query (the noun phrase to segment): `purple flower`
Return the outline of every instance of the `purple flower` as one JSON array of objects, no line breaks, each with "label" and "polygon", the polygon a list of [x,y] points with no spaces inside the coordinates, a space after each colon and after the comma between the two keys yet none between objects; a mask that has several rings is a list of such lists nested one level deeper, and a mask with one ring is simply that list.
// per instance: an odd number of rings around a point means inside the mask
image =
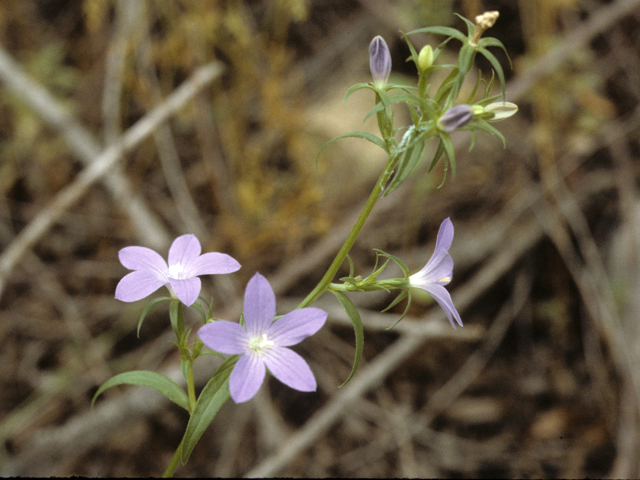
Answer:
[{"label": "purple flower", "polygon": [[375,36],[371,42],[369,47],[370,63],[370,68],[375,84],[377,88],[383,88],[386,84],[391,71],[391,56],[387,45],[384,39],[380,36]]},{"label": "purple flower", "polygon": [[449,133],[459,128],[461,128],[469,124],[473,119],[473,111],[472,107],[466,104],[461,104],[447,109],[437,122],[438,127],[445,132]]},{"label": "purple flower", "polygon": [[267,368],[278,380],[292,388],[301,391],[315,391],[317,386],[314,376],[305,360],[296,353],[285,347],[297,344],[305,338],[317,332],[324,324],[328,314],[319,308],[305,308],[293,311],[274,321],[276,310],[274,293],[268,281],[257,272],[247,284],[244,301],[244,326],[234,322],[220,321],[209,323],[200,328],[198,335],[206,346],[220,353],[241,355],[230,376],[229,385],[231,397],[237,403],[245,402],[255,395],[263,382]]},{"label": "purple flower", "polygon": [[459,326],[463,325],[460,317],[454,305],[449,293],[443,286],[449,284],[452,278],[453,262],[452,258],[448,252],[452,242],[454,234],[454,229],[451,221],[448,217],[441,224],[438,234],[435,249],[433,254],[425,266],[418,272],[409,278],[411,286],[425,290],[434,298],[444,311],[455,330],[456,327],[453,318],[454,316]]},{"label": "purple flower", "polygon": [[235,272],[240,268],[240,264],[234,259],[226,254],[214,252],[201,255],[201,246],[197,238],[191,234],[185,234],[175,239],[169,250],[168,263],[157,253],[149,248],[138,246],[125,247],[119,251],[119,258],[123,266],[134,271],[124,276],[117,285],[115,298],[127,302],[133,302],[146,297],[164,285],[168,286],[169,290],[176,295],[181,302],[188,306],[192,305],[199,296],[201,285],[198,275],[219,274]]}]

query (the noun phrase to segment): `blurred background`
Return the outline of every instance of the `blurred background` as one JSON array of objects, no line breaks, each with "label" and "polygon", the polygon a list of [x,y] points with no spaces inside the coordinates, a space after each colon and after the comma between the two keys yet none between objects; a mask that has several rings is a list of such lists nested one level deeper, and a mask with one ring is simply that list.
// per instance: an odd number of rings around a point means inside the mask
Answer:
[{"label": "blurred background", "polygon": [[[316,166],[316,154],[327,139],[352,131],[376,131],[375,118],[361,123],[374,101],[367,89],[342,102],[350,85],[369,81],[368,44],[375,34],[384,36],[393,54],[392,82],[415,86],[418,77],[400,32],[436,24],[466,29],[454,12],[471,19],[486,10],[500,10],[499,22],[485,34],[502,40],[513,61],[513,70],[503,52],[493,48],[507,74],[507,100],[519,104],[519,114],[496,125],[507,137],[506,149],[498,138],[477,133],[472,151],[468,132],[455,133],[458,173],[443,184],[440,166],[427,176],[425,164],[396,192],[379,202],[351,254],[357,274],[367,275],[375,262],[374,247],[397,255],[415,272],[430,258],[440,222],[450,216],[455,226],[453,282],[448,287],[466,326],[454,331],[437,307],[415,300],[406,319],[389,331],[405,306],[380,314],[394,297],[387,294],[353,295],[365,323],[365,357],[352,383],[338,389],[350,372],[354,351],[354,331],[333,297],[324,296],[315,305],[329,311],[328,325],[296,348],[308,361],[318,380],[318,392],[304,395],[269,379],[251,403],[224,406],[177,476],[512,477],[639,477],[640,335],[640,206],[638,202],[640,103],[640,0],[567,0],[3,0],[0,9],[0,475],[161,476],[186,429],[187,414],[150,388],[121,386],[105,392],[91,412],[90,402],[99,385],[115,374],[134,369],[158,371],[181,381],[166,304],[153,309],[136,337],[136,325],[146,301],[127,305],[114,299],[115,284],[128,272],[117,260],[120,247],[144,244],[165,256],[172,239],[193,232],[207,251],[226,252],[243,264],[236,274],[203,279],[203,295],[212,297],[217,317],[237,320],[246,281],[257,271],[268,277],[278,296],[278,314],[290,310],[317,284],[351,227],[385,162],[383,153],[363,140],[345,139],[328,146]],[[210,77],[168,120],[129,144],[122,158],[93,183],[82,183],[87,167],[105,161],[107,148],[119,145],[135,123],[163,103],[205,65]],[[196,363],[198,388],[209,379],[217,360],[206,358]],[[459,43],[451,41],[438,63],[454,63]],[[488,78],[490,65],[478,58],[468,89],[479,74]],[[414,35],[415,46],[436,45],[444,38]],[[407,111],[396,108],[396,126],[406,121]],[[186,320],[195,330],[199,318],[194,314]]]}]

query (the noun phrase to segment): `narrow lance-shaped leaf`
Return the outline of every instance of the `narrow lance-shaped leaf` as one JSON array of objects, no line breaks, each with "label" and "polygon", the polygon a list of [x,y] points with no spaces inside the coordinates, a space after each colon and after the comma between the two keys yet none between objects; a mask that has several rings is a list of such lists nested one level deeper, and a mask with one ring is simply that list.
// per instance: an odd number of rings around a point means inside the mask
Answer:
[{"label": "narrow lance-shaped leaf", "polygon": [[176,300],[171,302],[169,311],[170,317],[170,322],[175,335],[179,340],[184,329],[184,322],[182,318],[182,311],[180,302]]},{"label": "narrow lance-shaped leaf", "polygon": [[407,293],[407,291],[402,291],[396,298],[392,303],[383,310],[384,313],[389,310],[405,298],[408,297],[407,305],[405,309],[401,315],[395,323],[385,330],[389,330],[395,327],[407,314],[411,306],[412,299],[411,292]]},{"label": "narrow lance-shaped leaf", "polygon": [[498,136],[501,140],[505,149],[506,147],[506,140],[503,134],[489,123],[482,119],[476,119],[473,125],[475,129],[481,130],[494,135]]},{"label": "narrow lance-shaped leaf", "polygon": [[495,56],[485,48],[480,48],[479,51],[491,64],[495,71],[498,75],[501,85],[503,99],[506,95],[506,86],[504,74],[501,66],[499,62]]},{"label": "narrow lance-shaped leaf", "polygon": [[106,381],[97,391],[92,399],[91,406],[93,408],[94,402],[100,394],[109,388],[119,385],[127,384],[150,387],[156,390],[167,398],[186,410],[189,411],[189,403],[187,393],[174,381],[160,374],[150,371],[131,371],[119,374]]},{"label": "narrow lance-shaped leaf", "polygon": [[153,306],[154,306],[158,303],[164,301],[169,301],[172,299],[169,297],[161,297],[153,300],[145,307],[140,317],[137,328],[137,336],[139,339],[139,335],[142,324],[147,315]]},{"label": "narrow lance-shaped leaf", "polygon": [[370,83],[359,83],[355,85],[354,85],[348,89],[345,95],[343,102],[346,102],[350,95],[356,91],[366,88],[371,90],[376,91],[375,87]]},{"label": "narrow lance-shaped leaf", "polygon": [[451,169],[452,177],[455,177],[456,169],[455,149],[454,149],[452,141],[449,135],[445,133],[441,133],[442,146],[443,144],[445,154],[451,165]]},{"label": "narrow lance-shaped leaf", "polygon": [[459,68],[456,66],[452,68],[452,69],[442,82],[436,93],[434,98],[437,103],[441,105],[448,94],[451,90],[458,75]]},{"label": "narrow lance-shaped leaf", "polygon": [[348,383],[354,375],[358,367],[363,353],[364,339],[363,327],[361,318],[357,309],[347,295],[339,291],[332,291],[345,310],[354,328],[355,333],[356,347],[354,362],[351,373],[341,386],[342,387]]},{"label": "narrow lance-shaped leaf", "polygon": [[438,162],[444,152],[444,146],[442,141],[443,140],[439,138],[439,142],[431,162],[427,171],[430,173]]},{"label": "narrow lance-shaped leaf", "polygon": [[[204,323],[207,319],[207,316],[202,306],[198,303],[195,303],[190,306],[193,308],[199,313]],[[206,301],[200,297],[199,297],[205,304],[206,306]]]},{"label": "narrow lance-shaped leaf", "polygon": [[472,38],[475,33],[476,27],[476,25],[472,22],[466,18],[461,15],[455,13],[453,14],[457,16],[466,23],[468,30],[468,34],[469,38]]},{"label": "narrow lance-shaped leaf", "polygon": [[227,358],[220,366],[216,372],[203,389],[197,401],[188,423],[183,439],[183,445],[181,455],[181,461],[184,466],[198,441],[206,429],[212,422],[220,408],[230,397],[228,384],[230,375],[239,357],[236,354]]},{"label": "narrow lance-shaped leaf", "polygon": [[424,33],[439,34],[456,38],[457,39],[462,42],[466,42],[467,38],[463,33],[456,29],[449,27],[435,26],[430,27],[426,27],[410,31],[406,35],[410,35],[418,33]]},{"label": "narrow lance-shaped leaf", "polygon": [[378,146],[384,150],[388,153],[387,147],[384,141],[378,137],[373,134],[366,132],[352,132],[350,133],[344,134],[336,137],[326,142],[320,150],[316,159],[316,167],[323,151],[329,144],[338,139],[351,137],[360,138],[364,139]]},{"label": "narrow lance-shaped leaf", "polygon": [[384,195],[387,196],[403,183],[413,171],[421,157],[424,147],[424,140],[425,134],[420,134],[413,143],[413,146],[408,147],[398,165],[396,173],[385,191]]}]

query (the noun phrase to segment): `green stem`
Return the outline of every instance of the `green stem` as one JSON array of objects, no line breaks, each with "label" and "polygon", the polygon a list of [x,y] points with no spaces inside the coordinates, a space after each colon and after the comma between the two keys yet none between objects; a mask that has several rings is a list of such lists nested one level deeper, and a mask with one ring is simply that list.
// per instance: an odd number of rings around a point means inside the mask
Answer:
[{"label": "green stem", "polygon": [[394,153],[388,160],[384,170],[380,176],[365,205],[362,211],[350,233],[334,260],[325,274],[318,284],[302,302],[297,308],[304,308],[309,306],[323,294],[328,288],[335,275],[350,251],[373,208],[383,192],[384,187],[389,179],[400,157],[400,156]]},{"label": "green stem", "polygon": [[174,474],[180,461],[182,447],[183,445],[183,439],[180,443],[173,456],[170,463],[164,473],[163,472],[162,478],[171,478]]},{"label": "green stem", "polygon": [[191,414],[195,408],[196,400],[194,384],[193,363],[192,360],[189,360],[187,380],[187,385],[189,402],[190,412]]}]

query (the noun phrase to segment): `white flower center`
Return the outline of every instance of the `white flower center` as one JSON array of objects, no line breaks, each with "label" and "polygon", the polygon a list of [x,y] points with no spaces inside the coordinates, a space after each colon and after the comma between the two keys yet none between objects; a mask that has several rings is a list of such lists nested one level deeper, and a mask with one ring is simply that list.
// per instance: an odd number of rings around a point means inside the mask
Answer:
[{"label": "white flower center", "polygon": [[183,265],[179,263],[177,263],[169,266],[169,270],[168,274],[169,278],[178,279],[183,279],[187,278]]},{"label": "white flower center", "polygon": [[249,349],[257,353],[263,353],[267,349],[274,345],[273,341],[268,340],[266,334],[263,334],[259,337],[251,338],[249,342]]}]

